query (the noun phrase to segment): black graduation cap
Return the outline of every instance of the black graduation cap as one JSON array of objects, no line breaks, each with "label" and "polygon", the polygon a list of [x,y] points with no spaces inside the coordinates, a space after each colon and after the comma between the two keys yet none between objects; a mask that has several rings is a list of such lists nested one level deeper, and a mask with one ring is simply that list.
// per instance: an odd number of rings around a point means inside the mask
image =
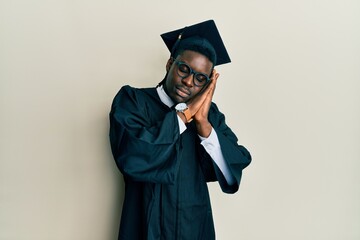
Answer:
[{"label": "black graduation cap", "polygon": [[[192,41],[191,39],[206,39],[210,44],[215,51],[216,55],[216,61],[215,65],[219,65],[231,62],[230,58],[225,47],[218,30],[215,24],[214,20],[208,20],[203,22],[176,30],[167,33],[161,34],[161,36],[167,47],[172,54],[175,52],[177,47],[183,40],[188,39]],[[193,42],[197,42],[196,40]]]}]

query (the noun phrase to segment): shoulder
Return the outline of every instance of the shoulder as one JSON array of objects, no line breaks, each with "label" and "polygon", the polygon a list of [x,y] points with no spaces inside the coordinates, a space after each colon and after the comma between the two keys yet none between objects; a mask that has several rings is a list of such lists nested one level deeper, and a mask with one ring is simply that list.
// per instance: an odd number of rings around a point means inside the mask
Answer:
[{"label": "shoulder", "polygon": [[214,125],[212,126],[217,126],[223,123],[225,123],[225,116],[219,109],[217,105],[213,102],[212,101],[211,106],[209,112],[209,117],[208,115],[210,122]]},{"label": "shoulder", "polygon": [[212,102],[210,108],[210,113],[213,114],[222,114],[219,109],[217,105],[215,104],[217,103]]},{"label": "shoulder", "polygon": [[125,85],[121,87],[117,94],[117,95],[126,94],[134,95],[137,94],[141,94],[145,91],[147,90],[145,89],[154,89],[152,88],[141,88],[133,87],[129,85]]},{"label": "shoulder", "polygon": [[133,87],[129,85],[123,85],[116,95],[114,99],[114,102],[120,101],[120,100],[124,101],[125,99],[130,100],[137,101],[140,99],[146,98],[146,96],[153,92],[156,92],[156,88],[155,87],[149,88],[141,88]]}]

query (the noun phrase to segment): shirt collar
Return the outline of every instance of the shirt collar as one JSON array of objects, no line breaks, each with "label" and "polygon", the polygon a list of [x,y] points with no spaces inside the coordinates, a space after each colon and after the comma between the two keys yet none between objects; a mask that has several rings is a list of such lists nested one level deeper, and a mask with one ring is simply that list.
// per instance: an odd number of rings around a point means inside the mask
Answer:
[{"label": "shirt collar", "polygon": [[170,108],[174,105],[174,103],[171,98],[167,95],[163,87],[163,85],[161,85],[156,88],[158,94],[161,101]]}]

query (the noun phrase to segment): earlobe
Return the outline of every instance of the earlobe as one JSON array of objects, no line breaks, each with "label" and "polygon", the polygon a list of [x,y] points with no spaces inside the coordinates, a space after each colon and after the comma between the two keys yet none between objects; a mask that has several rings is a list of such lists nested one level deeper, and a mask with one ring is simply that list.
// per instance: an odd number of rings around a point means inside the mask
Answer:
[{"label": "earlobe", "polygon": [[167,73],[170,69],[174,61],[174,58],[172,57],[171,56],[167,62],[166,67],[166,68]]}]

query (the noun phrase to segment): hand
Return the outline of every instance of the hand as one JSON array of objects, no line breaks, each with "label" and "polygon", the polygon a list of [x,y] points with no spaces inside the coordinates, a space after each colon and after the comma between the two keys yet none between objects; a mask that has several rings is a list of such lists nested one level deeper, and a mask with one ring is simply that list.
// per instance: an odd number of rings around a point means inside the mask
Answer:
[{"label": "hand", "polygon": [[[194,112],[193,117],[194,121],[195,121],[198,133],[200,135],[204,137],[208,137],[210,135],[212,127],[208,120],[208,114],[211,104],[213,96],[215,91],[217,80],[219,76],[219,72],[218,74],[214,68],[210,82],[206,88],[198,98],[199,99],[194,99],[194,106],[198,107],[197,111]],[[190,111],[193,113],[191,108]]]},{"label": "hand", "polygon": [[219,72],[218,74],[215,69],[213,71],[211,80],[207,88],[204,93],[204,99],[200,107],[193,117],[196,122],[200,122],[200,123],[209,121],[208,120],[208,114],[211,104],[213,96],[215,91],[217,80],[219,76]]}]

